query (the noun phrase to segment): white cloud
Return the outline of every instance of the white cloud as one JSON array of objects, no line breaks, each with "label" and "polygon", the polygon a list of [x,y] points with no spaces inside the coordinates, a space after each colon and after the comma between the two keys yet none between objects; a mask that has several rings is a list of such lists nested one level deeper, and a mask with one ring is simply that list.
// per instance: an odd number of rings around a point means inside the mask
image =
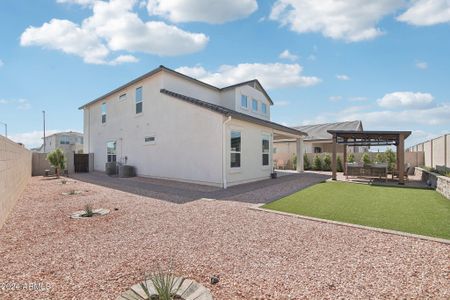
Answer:
[{"label": "white cloud", "polygon": [[333,102],[337,101],[342,100],[343,97],[341,96],[330,96],[329,99],[331,101],[335,101]]},{"label": "white cloud", "polygon": [[40,27],[29,27],[22,33],[20,42],[22,46],[41,46],[45,48],[53,49],[63,51],[64,53],[77,55],[83,58],[86,63],[100,64],[105,63],[105,59],[111,51],[104,45],[95,33],[80,26],[68,20],[52,19],[49,23],[45,23]]},{"label": "white cloud", "polygon": [[359,96],[354,96],[356,97],[351,97],[350,96],[349,101],[356,102],[366,101],[368,100],[367,97]]},{"label": "white cloud", "polygon": [[417,0],[411,2],[411,5],[404,13],[397,17],[397,20],[410,24],[418,26],[429,26],[444,23],[450,22],[450,1],[446,0]]},{"label": "white cloud", "polygon": [[291,103],[289,101],[285,101],[279,100],[281,101],[276,101],[274,102],[274,106],[278,107],[282,107],[287,106]]},{"label": "white cloud", "polygon": [[298,58],[298,56],[294,54],[290,53],[291,52],[287,49],[285,50],[284,51],[280,53],[279,58],[284,59],[290,60],[292,61],[296,61]]},{"label": "white cloud", "polygon": [[221,0],[149,0],[147,8],[150,15],[157,15],[165,18],[173,22],[191,22],[195,21],[215,24],[219,24],[243,18],[253,13],[258,7],[256,0],[229,0],[225,1]]},{"label": "white cloud", "polygon": [[266,64],[260,63],[245,63],[236,65],[221,65],[218,70],[213,72],[207,70],[200,66],[190,67],[181,67],[175,70],[180,72],[219,87],[222,87],[253,79],[258,79],[265,88],[270,89],[285,87],[300,86],[311,86],[319,83],[322,79],[312,76],[302,76],[303,68],[298,64],[293,64],[271,63]]},{"label": "white cloud", "polygon": [[22,98],[20,99],[0,99],[0,105],[12,105],[16,106],[17,109],[22,110],[26,110],[31,109],[31,105],[29,101],[26,99],[22,99]]},{"label": "white cloud", "polygon": [[398,9],[403,6],[403,0],[380,0],[376,1],[356,0],[345,0],[347,1],[333,0],[320,1],[314,0],[277,0],[273,6],[270,15],[270,19],[280,22],[284,26],[288,26],[291,30],[299,33],[316,32],[321,32],[325,37],[352,42],[374,39],[384,33],[377,25],[383,17],[393,13]]},{"label": "white cloud", "polygon": [[431,94],[427,93],[423,93],[417,92],[418,93],[410,92],[394,92],[385,95],[381,98],[377,100],[378,105],[382,107],[391,108],[403,107],[404,108],[417,108],[429,106],[432,102],[434,98]]},{"label": "white cloud", "polygon": [[[40,147],[42,144],[43,132],[42,130],[40,131],[35,131],[20,133],[10,135],[7,137],[15,142],[24,144],[27,148],[31,148]],[[46,130],[46,136],[48,136],[55,133],[65,131],[75,131],[73,130]]]},{"label": "white cloud", "polygon": [[201,33],[191,33],[172,25],[157,21],[143,22],[133,10],[137,0],[110,0],[109,2],[101,1],[94,1],[92,5],[93,14],[82,21],[81,25],[67,20],[53,19],[39,27],[28,27],[21,37],[21,46],[40,46],[45,48],[54,49],[82,57],[86,63],[115,65],[127,62],[137,62],[136,57],[129,55],[121,55],[115,58],[109,58],[114,51],[141,52],[163,56],[171,56],[191,53],[199,51],[205,47],[208,41],[208,37]]},{"label": "white cloud", "polygon": [[339,74],[335,76],[337,77],[336,78],[339,80],[346,81],[350,80],[350,77],[347,75],[343,74]]},{"label": "white cloud", "polygon": [[428,64],[425,62],[423,62],[419,61],[421,62],[416,62],[416,66],[418,69],[422,69],[423,70],[428,68]]}]

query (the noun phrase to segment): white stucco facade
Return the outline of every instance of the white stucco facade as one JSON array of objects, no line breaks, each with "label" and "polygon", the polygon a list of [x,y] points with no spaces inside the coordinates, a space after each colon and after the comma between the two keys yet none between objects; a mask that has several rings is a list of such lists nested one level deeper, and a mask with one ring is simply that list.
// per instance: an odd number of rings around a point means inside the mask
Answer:
[{"label": "white stucco facade", "polygon": [[[273,125],[257,124],[252,120],[242,120],[207,107],[181,100],[161,92],[162,89],[190,97],[251,116],[263,120],[270,120],[270,108],[271,100],[256,86],[244,85],[223,89],[219,89],[182,76],[170,70],[162,70],[140,80],[131,83],[116,91],[83,106],[84,114],[84,153],[94,153],[94,171],[104,171],[108,159],[107,142],[115,142],[115,160],[135,167],[139,176],[169,179],[224,187],[247,182],[269,178],[272,171],[272,143],[275,130],[280,135],[280,128],[273,129]],[[241,133],[240,167],[231,167],[231,131]],[[136,88],[142,88],[142,112],[136,113]],[[261,108],[263,102],[267,108],[266,114],[260,110],[252,112],[251,99],[258,101]],[[249,101],[247,110],[241,106],[241,95],[247,96]],[[263,147],[263,138],[269,141],[269,149]],[[296,137],[295,132],[285,133],[290,137]],[[266,154],[263,166],[263,150]]]}]

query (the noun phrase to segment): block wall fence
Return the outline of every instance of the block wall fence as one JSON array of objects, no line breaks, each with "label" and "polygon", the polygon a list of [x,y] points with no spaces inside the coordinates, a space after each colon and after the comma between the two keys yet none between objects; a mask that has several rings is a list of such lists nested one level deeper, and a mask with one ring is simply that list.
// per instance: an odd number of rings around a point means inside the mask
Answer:
[{"label": "block wall fence", "polygon": [[446,168],[450,168],[450,134],[446,134],[436,138],[413,146],[406,149],[407,152],[424,152],[424,166],[431,167],[435,168],[441,166],[445,166]]},{"label": "block wall fence", "polygon": [[32,157],[31,151],[27,150],[22,146],[0,135],[0,229],[5,222],[8,215],[16,203],[28,182],[31,177]]}]

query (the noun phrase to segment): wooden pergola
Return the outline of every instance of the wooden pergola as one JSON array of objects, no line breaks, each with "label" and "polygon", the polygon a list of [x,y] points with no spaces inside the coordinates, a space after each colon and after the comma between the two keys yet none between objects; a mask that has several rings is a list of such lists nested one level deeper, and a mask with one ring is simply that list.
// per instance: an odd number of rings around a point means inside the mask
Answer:
[{"label": "wooden pergola", "polygon": [[399,184],[404,184],[404,170],[405,172],[404,163],[404,141],[411,133],[411,131],[359,131],[337,130],[327,130],[333,136],[332,170],[332,179],[336,181],[336,160],[337,144],[342,144],[344,149],[343,158],[345,167],[347,160],[347,146],[386,146],[395,145],[397,152],[397,168],[399,176]]}]

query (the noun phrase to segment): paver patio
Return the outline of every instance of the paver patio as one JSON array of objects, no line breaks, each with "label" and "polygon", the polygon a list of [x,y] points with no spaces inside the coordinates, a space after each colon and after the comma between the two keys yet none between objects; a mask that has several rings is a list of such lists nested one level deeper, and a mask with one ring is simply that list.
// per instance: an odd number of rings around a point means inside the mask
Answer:
[{"label": "paver patio", "polygon": [[[450,246],[434,242],[317,222],[251,210],[248,202],[195,200],[180,205],[78,181],[64,185],[58,184],[59,180],[46,180],[34,176],[0,232],[0,284],[44,283],[49,285],[49,289],[39,291],[0,289],[0,299],[112,299],[142,279],[144,271],[152,271],[158,263],[173,262],[177,273],[193,279],[209,288],[216,299],[289,299],[312,298],[423,298],[446,299],[450,298]],[[75,220],[68,218],[71,213],[81,209],[88,202],[97,207],[112,209],[109,215],[89,219]],[[220,274],[220,282],[216,285],[209,285],[209,275]],[[61,195],[72,188],[84,192],[76,195]]]}]

